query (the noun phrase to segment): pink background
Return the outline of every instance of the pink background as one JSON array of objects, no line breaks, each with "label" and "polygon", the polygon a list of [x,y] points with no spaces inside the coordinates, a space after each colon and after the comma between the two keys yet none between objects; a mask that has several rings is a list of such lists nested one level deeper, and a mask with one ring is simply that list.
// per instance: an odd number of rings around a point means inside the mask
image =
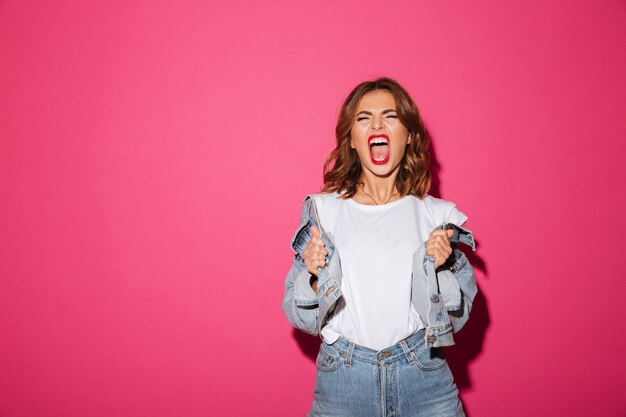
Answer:
[{"label": "pink background", "polygon": [[115,1],[110,2],[4,1],[0,10],[0,417],[37,416],[303,416],[311,404],[318,340],[293,331],[280,309],[285,276],[292,260],[289,241],[297,225],[302,198],[321,186],[321,166],[334,144],[334,126],[341,101],[358,82],[380,75],[393,76],[414,95],[432,136],[436,185],[431,194],[456,202],[467,215],[479,246],[473,258],[481,291],[470,322],[447,353],[469,416],[626,416],[626,319],[624,274],[626,118],[626,3],[622,1],[437,1],[367,2]]}]

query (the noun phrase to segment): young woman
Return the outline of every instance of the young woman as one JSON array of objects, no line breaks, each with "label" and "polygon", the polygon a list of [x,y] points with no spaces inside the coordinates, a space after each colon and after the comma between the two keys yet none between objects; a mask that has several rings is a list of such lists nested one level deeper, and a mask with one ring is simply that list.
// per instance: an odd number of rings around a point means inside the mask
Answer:
[{"label": "young woman", "polygon": [[324,168],[324,185],[321,193],[307,196],[304,202],[299,226],[291,242],[295,255],[287,277],[282,307],[292,325],[305,332],[321,336],[322,342],[318,356],[314,400],[309,416],[395,416],[464,416],[457,388],[440,347],[454,344],[452,335],[466,323],[477,290],[472,267],[457,246],[460,242],[475,248],[471,231],[461,225],[468,219],[453,203],[427,195],[430,185],[428,141],[417,107],[407,92],[395,80],[380,78],[359,84],[348,96],[342,107],[336,128],[337,146],[327,158]]}]

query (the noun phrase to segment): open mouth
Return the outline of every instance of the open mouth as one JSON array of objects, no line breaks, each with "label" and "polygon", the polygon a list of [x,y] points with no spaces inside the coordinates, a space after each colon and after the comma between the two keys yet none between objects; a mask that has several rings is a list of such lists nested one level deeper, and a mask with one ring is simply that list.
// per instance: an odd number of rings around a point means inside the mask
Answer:
[{"label": "open mouth", "polygon": [[370,152],[370,156],[373,163],[378,165],[385,164],[389,160],[390,150],[390,143],[389,139],[387,135],[382,134],[380,135],[374,135],[370,136],[368,140],[368,144]]}]

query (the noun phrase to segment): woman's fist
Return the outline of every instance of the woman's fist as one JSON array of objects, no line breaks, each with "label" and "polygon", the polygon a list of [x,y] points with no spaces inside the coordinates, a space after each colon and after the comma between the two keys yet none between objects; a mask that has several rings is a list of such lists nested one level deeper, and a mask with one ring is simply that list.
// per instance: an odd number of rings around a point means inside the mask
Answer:
[{"label": "woman's fist", "polygon": [[308,243],[303,255],[308,272],[316,276],[318,275],[318,268],[324,268],[326,265],[326,256],[329,254],[321,237],[321,233],[315,226],[311,226],[310,230],[312,237]]},{"label": "woman's fist", "polygon": [[449,239],[453,235],[454,231],[450,229],[445,230],[443,229],[436,229],[431,232],[426,245],[426,254],[435,258],[435,269],[443,265],[452,252],[452,250]]}]

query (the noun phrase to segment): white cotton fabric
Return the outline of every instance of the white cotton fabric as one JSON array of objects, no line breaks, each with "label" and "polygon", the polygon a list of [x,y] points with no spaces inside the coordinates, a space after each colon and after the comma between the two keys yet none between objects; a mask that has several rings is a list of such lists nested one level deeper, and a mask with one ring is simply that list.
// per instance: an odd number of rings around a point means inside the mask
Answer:
[{"label": "white cotton fabric", "polygon": [[371,206],[358,203],[351,199],[341,199],[337,193],[313,194],[322,227],[332,234],[341,261],[342,277],[341,287],[343,295],[338,301],[334,314],[321,330],[322,338],[331,345],[340,336],[357,344],[376,350],[381,350],[402,340],[425,327],[411,303],[412,258],[415,251],[425,243],[434,228],[443,223],[452,223],[460,226],[467,220],[467,216],[457,209],[454,203],[427,195],[423,200],[410,195],[383,205]]}]

